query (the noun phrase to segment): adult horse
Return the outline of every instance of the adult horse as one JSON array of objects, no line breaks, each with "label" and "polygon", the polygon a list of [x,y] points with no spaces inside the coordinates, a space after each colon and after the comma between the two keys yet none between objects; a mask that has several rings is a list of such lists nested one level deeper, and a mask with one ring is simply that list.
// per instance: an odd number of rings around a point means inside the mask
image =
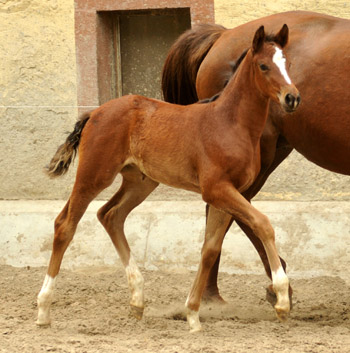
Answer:
[{"label": "adult horse", "polygon": [[[259,191],[268,177],[283,160],[295,149],[309,160],[324,168],[334,172],[350,175],[350,115],[349,111],[350,93],[350,21],[317,13],[296,11],[276,14],[247,23],[232,29],[228,29],[215,25],[200,26],[183,34],[171,47],[163,68],[162,89],[165,100],[179,104],[189,104],[199,99],[214,97],[224,88],[232,74],[232,63],[236,62],[240,54],[249,44],[249,39],[257,26],[264,24],[268,31],[274,31],[283,23],[287,23],[290,29],[289,44],[285,51],[291,62],[290,73],[292,79],[300,91],[303,101],[297,112],[288,116],[275,104],[271,104],[268,120],[261,141],[261,170],[253,185],[243,194],[249,202]],[[254,245],[264,265],[267,274],[271,279],[271,272],[264,247],[252,229],[233,217],[231,223],[235,220]],[[217,287],[217,276],[220,258],[220,254],[209,276],[206,290],[204,294],[207,298],[222,300]],[[270,286],[267,292],[269,301],[275,301]],[[227,232],[228,228],[222,228],[218,231]],[[222,225],[219,219],[212,221]],[[285,269],[285,261],[281,259]]]},{"label": "adult horse", "polygon": [[[50,262],[43,286],[38,296],[38,325],[50,324],[50,308],[54,287],[64,253],[73,237],[79,221],[91,201],[104,189],[110,185],[119,173],[123,176],[123,182],[119,190],[98,212],[98,218],[110,236],[124,265],[131,294],[130,305],[135,316],[141,319],[144,307],[143,278],[132,256],[124,232],[124,223],[128,214],[148,196],[160,183],[200,193],[205,201],[213,206],[208,218],[217,218],[218,213],[223,214],[226,227],[231,215],[250,225],[264,245],[272,271],[273,288],[277,296],[276,313],[279,319],[284,320],[288,315],[290,308],[288,292],[289,282],[279,258],[275,244],[274,231],[267,218],[258,211],[240,194],[252,184],[260,169],[260,139],[267,118],[270,100],[275,100],[286,112],[294,112],[299,105],[300,95],[288,75],[285,58],[282,50],[288,40],[288,28],[285,24],[276,35],[266,37],[263,25],[256,31],[250,49],[241,56],[241,64],[220,97],[215,102],[204,104],[194,104],[185,107],[139,96],[125,96],[108,102],[80,119],[64,144],[60,146],[50,163],[49,172],[50,176],[59,176],[66,172],[79,146],[79,162],[74,186],[69,200],[55,221],[55,234]],[[202,253],[202,257],[197,275],[186,302],[190,327],[193,332],[201,329],[198,313],[201,299],[209,271],[221,250],[223,236],[208,226]]]}]

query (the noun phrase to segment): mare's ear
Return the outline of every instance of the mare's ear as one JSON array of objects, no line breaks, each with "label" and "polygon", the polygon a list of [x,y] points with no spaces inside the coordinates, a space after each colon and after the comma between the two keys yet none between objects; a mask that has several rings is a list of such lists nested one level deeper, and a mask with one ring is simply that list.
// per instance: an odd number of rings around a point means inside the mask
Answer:
[{"label": "mare's ear", "polygon": [[261,49],[263,44],[265,40],[265,35],[264,26],[260,26],[256,32],[253,39],[252,48],[253,54],[255,54]]},{"label": "mare's ear", "polygon": [[289,34],[289,29],[287,25],[285,23],[279,32],[275,37],[275,42],[281,46],[282,49],[288,42]]}]

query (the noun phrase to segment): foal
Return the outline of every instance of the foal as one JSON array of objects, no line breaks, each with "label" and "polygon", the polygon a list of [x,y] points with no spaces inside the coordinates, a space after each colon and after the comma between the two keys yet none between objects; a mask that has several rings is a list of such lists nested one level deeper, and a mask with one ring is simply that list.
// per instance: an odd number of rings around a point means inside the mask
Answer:
[{"label": "foal", "polygon": [[119,190],[98,212],[98,218],[110,236],[125,268],[131,295],[130,303],[133,314],[140,319],[144,310],[143,278],[131,254],[124,232],[124,223],[127,215],[149,195],[160,183],[200,193],[204,201],[213,206],[210,211],[212,217],[222,213],[226,215],[219,224],[211,224],[206,233],[199,270],[186,302],[187,316],[191,331],[201,330],[198,313],[202,293],[210,270],[221,249],[224,233],[217,230],[227,227],[231,215],[250,226],[264,243],[273,275],[273,287],[278,299],[275,308],[279,319],[284,320],[289,312],[288,279],[281,265],[275,245],[274,231],[267,219],[240,195],[252,184],[260,169],[260,139],[267,117],[270,98],[280,103],[282,108],[290,112],[296,109],[300,100],[298,91],[292,83],[286,70],[286,62],[282,50],[288,40],[288,28],[285,24],[274,38],[266,38],[263,25],[256,31],[252,44],[236,73],[218,99],[210,103],[181,106],[133,95],[125,96],[106,103],[78,121],[73,131],[51,160],[48,173],[52,176],[62,175],[66,172],[79,146],[79,162],[73,191],[67,203],[55,221],[55,231],[52,254],[43,286],[38,296],[38,325],[50,324],[50,308],[56,279],[64,253],[73,237],[78,223],[89,204],[100,192],[111,184],[118,173],[122,173],[123,181]]}]

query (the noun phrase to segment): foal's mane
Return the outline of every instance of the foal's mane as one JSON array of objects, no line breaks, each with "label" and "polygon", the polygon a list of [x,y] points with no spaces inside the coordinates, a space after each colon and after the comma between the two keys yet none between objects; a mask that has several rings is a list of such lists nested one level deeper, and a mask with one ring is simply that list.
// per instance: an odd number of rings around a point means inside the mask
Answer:
[{"label": "foal's mane", "polygon": [[[230,64],[231,70],[230,74],[226,81],[225,81],[223,89],[225,88],[236,72],[243,60],[246,56],[248,52],[249,48],[246,48],[242,53],[239,58],[235,61],[232,61],[228,64]],[[218,99],[223,91],[220,91],[220,92],[209,98],[208,98],[203,99],[197,102],[200,104],[204,104],[212,102]],[[274,34],[267,34],[265,38],[265,42],[270,42],[268,43],[276,42],[276,35]]]},{"label": "foal's mane", "polygon": [[[227,86],[228,83],[234,75],[241,63],[247,54],[249,48],[245,50],[244,50],[242,54],[240,56],[235,62],[232,61],[228,64],[230,64],[231,71],[229,76],[227,80],[225,81],[223,89]],[[222,91],[209,98],[203,99],[197,102],[200,104],[203,104],[212,102],[216,100],[221,95]]]}]

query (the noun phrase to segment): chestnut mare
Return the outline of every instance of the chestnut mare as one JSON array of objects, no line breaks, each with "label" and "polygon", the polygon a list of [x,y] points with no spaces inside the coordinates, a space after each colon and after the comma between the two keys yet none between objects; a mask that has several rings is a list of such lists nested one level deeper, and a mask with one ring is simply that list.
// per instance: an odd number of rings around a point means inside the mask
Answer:
[{"label": "chestnut mare", "polygon": [[216,214],[223,214],[223,222],[207,228],[199,269],[186,303],[188,321],[192,332],[201,329],[198,313],[201,298],[207,279],[208,273],[220,252],[224,233],[216,231],[222,227],[226,228],[232,215],[253,228],[264,245],[273,275],[273,287],[278,299],[275,309],[278,317],[282,320],[286,318],[290,309],[288,290],[289,283],[279,259],[275,244],[274,231],[267,218],[253,207],[241,194],[252,184],[260,170],[260,139],[267,117],[270,99],[278,103],[285,111],[293,112],[300,103],[299,93],[289,78],[286,68],[286,60],[282,51],[288,40],[288,28],[285,24],[275,37],[266,36],[263,25],[256,31],[251,49],[246,52],[241,64],[220,97],[214,102],[182,106],[134,95],[125,96],[108,102],[80,119],[64,144],[59,147],[49,166],[49,176],[59,176],[66,172],[79,146],[79,162],[73,191],[66,205],[56,219],[52,254],[43,286],[38,296],[38,325],[50,324],[50,307],[56,280],[64,253],[74,235],[77,225],[88,205],[100,192],[111,184],[119,172],[124,179],[119,190],[98,212],[98,218],[110,236],[125,268],[131,295],[130,305],[134,316],[141,318],[144,310],[143,278],[131,254],[124,232],[124,223],[127,215],[149,195],[160,183],[201,193],[204,200],[212,206],[210,212],[217,220]]},{"label": "chestnut mare", "polygon": [[[350,36],[350,21],[343,19],[311,12],[296,11],[277,14],[256,20],[229,30],[217,25],[200,26],[183,34],[171,47],[163,69],[162,89],[165,100],[179,104],[190,104],[200,99],[209,98],[222,91],[232,73],[232,62],[236,62],[241,52],[249,46],[249,38],[257,26],[264,24],[267,31],[274,31],[283,23],[287,23],[290,29],[289,45],[284,51],[292,63],[290,70],[291,77],[300,92],[304,102],[296,112],[287,116],[275,103],[271,104],[268,119],[261,140],[261,170],[255,181],[242,195],[249,201],[259,192],[268,177],[274,170],[290,153],[294,148],[308,159],[322,167],[334,172],[350,175],[350,115],[349,111],[350,93],[350,46],[348,45]],[[237,222],[256,248],[264,265],[267,274],[271,279],[271,271],[265,249],[255,231],[248,225],[233,217],[228,228],[217,231],[227,232],[233,220]],[[217,287],[217,276],[220,259],[219,255],[210,273],[206,289],[203,296],[209,299],[222,300]],[[210,227],[220,223],[220,219],[209,217],[206,223]],[[269,286],[267,299],[271,302],[276,300]],[[286,265],[283,259],[280,259],[285,270]]]}]

